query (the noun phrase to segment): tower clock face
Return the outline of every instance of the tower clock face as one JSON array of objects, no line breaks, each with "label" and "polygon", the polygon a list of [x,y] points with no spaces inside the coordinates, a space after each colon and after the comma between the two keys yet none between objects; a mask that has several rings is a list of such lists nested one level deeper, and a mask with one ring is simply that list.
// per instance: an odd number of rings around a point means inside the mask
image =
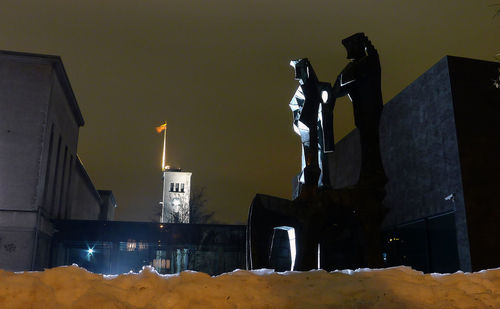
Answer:
[{"label": "tower clock face", "polygon": [[179,212],[180,208],[180,205],[181,203],[179,198],[175,198],[172,200],[172,204],[174,212]]}]

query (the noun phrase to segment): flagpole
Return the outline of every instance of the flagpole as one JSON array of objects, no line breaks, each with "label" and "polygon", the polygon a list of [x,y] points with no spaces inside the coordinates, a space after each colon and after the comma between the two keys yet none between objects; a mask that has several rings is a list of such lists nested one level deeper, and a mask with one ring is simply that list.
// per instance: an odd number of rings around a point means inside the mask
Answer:
[{"label": "flagpole", "polygon": [[165,127],[163,128],[164,134],[163,154],[162,159],[162,170],[163,174],[162,176],[163,182],[162,203],[161,214],[160,223],[164,223],[165,221],[165,213],[166,191],[166,185],[168,185],[164,182],[166,181],[165,177],[166,163],[166,135],[167,131],[166,124],[166,120],[163,125]]},{"label": "flagpole", "polygon": [[165,120],[164,137],[163,151],[162,164],[162,171],[164,171],[166,166],[166,130],[166,122]]}]

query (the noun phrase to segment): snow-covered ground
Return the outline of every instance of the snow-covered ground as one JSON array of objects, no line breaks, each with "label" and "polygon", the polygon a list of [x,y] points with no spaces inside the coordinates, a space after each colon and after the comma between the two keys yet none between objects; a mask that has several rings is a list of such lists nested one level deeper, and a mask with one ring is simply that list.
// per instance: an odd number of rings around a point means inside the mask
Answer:
[{"label": "snow-covered ground", "polygon": [[240,270],[214,277],[195,272],[184,272],[178,275],[159,275],[151,268],[147,267],[137,275],[132,273],[115,276],[105,276],[88,272],[84,269],[76,266],[67,266],[36,272],[14,273],[0,270],[0,308],[204,308],[379,308],[389,309],[394,308],[500,308],[500,268],[476,273],[434,274],[423,274],[406,267],[400,267],[378,270],[339,271],[330,273],[322,271],[275,273],[271,270],[244,271]]}]

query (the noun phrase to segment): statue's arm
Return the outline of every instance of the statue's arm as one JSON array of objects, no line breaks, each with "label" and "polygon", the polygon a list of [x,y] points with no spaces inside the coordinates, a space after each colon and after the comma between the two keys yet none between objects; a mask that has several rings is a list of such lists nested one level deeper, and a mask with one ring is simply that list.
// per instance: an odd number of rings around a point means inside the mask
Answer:
[{"label": "statue's arm", "polygon": [[351,83],[346,84],[342,84],[342,72],[337,78],[332,89],[332,94],[333,98],[337,98],[345,96],[349,93],[351,87]]}]

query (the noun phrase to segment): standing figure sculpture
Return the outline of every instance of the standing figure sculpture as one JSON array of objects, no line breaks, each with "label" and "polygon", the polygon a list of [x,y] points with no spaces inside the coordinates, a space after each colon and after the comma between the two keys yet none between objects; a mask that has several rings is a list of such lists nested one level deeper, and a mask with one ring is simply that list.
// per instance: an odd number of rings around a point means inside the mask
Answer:
[{"label": "standing figure sculpture", "polygon": [[[250,269],[274,267],[271,262],[277,251],[275,244],[280,239],[277,235],[279,230],[294,230],[295,240],[290,239],[291,268],[297,270],[309,270],[319,266],[327,270],[343,268],[372,267],[383,267],[380,243],[380,228],[386,212],[382,205],[385,192],[386,179],[382,164],[379,143],[379,125],[382,108],[380,65],[377,51],[362,32],[341,41],[347,50],[348,57],[351,61],[338,76],[333,88],[327,82],[319,82],[313,69],[307,58],[292,61],[291,65],[295,70],[295,79],[299,81],[299,86],[289,105],[294,115],[293,124],[295,132],[300,136],[302,145],[302,167],[300,178],[299,195],[293,201],[260,194],[256,195],[249,210],[247,230],[247,267]],[[361,155],[361,165],[359,179],[356,185],[343,188],[333,188],[330,184],[327,153],[334,151],[333,124],[333,109],[336,97],[348,95],[353,104],[355,123],[360,133]]]},{"label": "standing figure sculpture", "polygon": [[347,51],[347,58],[351,61],[342,71],[335,82],[333,91],[336,98],[347,95],[353,104],[354,118],[355,124],[360,133],[361,155],[361,166],[358,186],[378,186],[383,188],[387,180],[383,169],[379,144],[379,124],[383,106],[381,86],[381,69],[378,52],[371,43],[364,33],[357,33],[341,41]]},{"label": "standing figure sculpture", "polygon": [[302,168],[299,180],[301,184],[330,187],[329,170],[328,163],[326,154],[334,150],[333,125],[333,108],[336,100],[332,101],[331,86],[328,82],[319,82],[313,69],[307,58],[303,59],[293,60],[289,63],[295,70],[295,79],[299,81],[299,86],[289,105],[293,113],[294,119],[293,123],[294,131],[300,136],[302,144]]},{"label": "standing figure sculpture", "polygon": [[381,225],[387,211],[382,204],[385,194],[385,185],[387,181],[381,158],[379,135],[379,124],[383,106],[381,86],[381,69],[378,52],[364,33],[357,33],[341,41],[347,52],[347,57],[350,61],[342,71],[335,82],[333,91],[335,98],[347,95],[353,103],[354,118],[355,124],[359,131],[361,150],[361,167],[358,182],[354,187],[358,191],[357,195],[366,195],[371,202],[358,202],[353,205],[357,212],[357,216],[362,228],[362,239],[365,262],[374,267],[381,267],[383,263],[381,255],[380,232]]}]

